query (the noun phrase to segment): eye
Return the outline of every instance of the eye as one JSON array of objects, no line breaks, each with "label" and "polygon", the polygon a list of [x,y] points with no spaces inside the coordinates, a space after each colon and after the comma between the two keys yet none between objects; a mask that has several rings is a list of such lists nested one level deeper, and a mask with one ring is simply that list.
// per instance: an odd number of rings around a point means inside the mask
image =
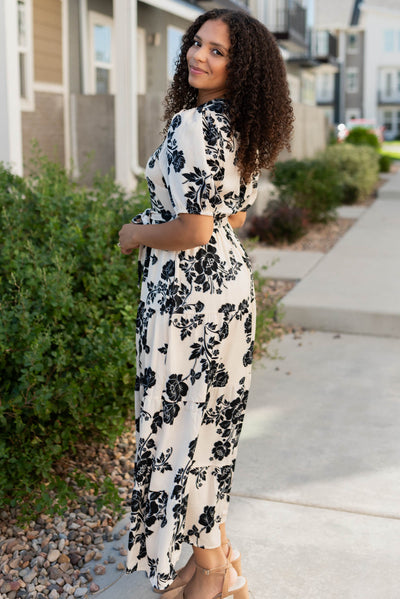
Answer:
[{"label": "eye", "polygon": [[200,45],[200,41],[196,40],[194,40],[192,45],[198,47],[200,47],[201,43]]},{"label": "eye", "polygon": [[222,56],[223,56],[223,53],[216,48],[211,51],[217,55]]}]

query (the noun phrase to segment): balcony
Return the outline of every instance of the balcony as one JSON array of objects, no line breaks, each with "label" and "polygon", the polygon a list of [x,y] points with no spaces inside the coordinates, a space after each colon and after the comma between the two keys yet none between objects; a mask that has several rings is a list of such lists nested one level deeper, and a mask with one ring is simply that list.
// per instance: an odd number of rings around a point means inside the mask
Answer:
[{"label": "balcony", "polygon": [[298,53],[303,51],[308,48],[306,17],[306,9],[302,7],[299,3],[294,0],[276,0],[275,8],[271,15],[272,19],[267,25],[270,30],[286,49],[291,52]]},{"label": "balcony", "polygon": [[313,31],[311,34],[311,53],[312,57],[322,63],[337,64],[337,37],[327,31]]},{"label": "balcony", "polygon": [[322,98],[321,98],[317,96],[316,99],[316,104],[319,106],[324,107],[333,106],[335,102],[335,98],[334,97],[328,98],[330,99]]},{"label": "balcony", "polygon": [[337,38],[328,31],[309,31],[307,35],[308,41],[307,48],[303,52],[293,53],[287,60],[288,63],[295,63],[302,68],[310,68],[323,67],[325,73],[335,73],[338,71],[337,48]]},{"label": "balcony", "polygon": [[400,105],[400,91],[392,90],[391,91],[387,90],[387,91],[378,90],[378,105],[383,106],[396,106],[396,107]]},{"label": "balcony", "polygon": [[226,8],[234,10],[242,9],[243,10],[248,10],[249,0],[187,0],[190,4],[198,6],[205,10],[210,10],[216,8]]}]

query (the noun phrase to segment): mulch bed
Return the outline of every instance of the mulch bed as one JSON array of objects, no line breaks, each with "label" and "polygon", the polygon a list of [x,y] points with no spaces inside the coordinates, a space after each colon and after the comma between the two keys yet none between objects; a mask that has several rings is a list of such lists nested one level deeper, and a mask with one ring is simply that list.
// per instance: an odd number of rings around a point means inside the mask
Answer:
[{"label": "mulch bed", "polygon": [[325,253],[329,252],[337,242],[351,227],[356,222],[352,219],[339,218],[335,221],[332,221],[325,224],[322,223],[312,224],[306,234],[296,241],[290,244],[284,243],[274,246],[280,249],[288,249],[294,251],[313,251]]}]

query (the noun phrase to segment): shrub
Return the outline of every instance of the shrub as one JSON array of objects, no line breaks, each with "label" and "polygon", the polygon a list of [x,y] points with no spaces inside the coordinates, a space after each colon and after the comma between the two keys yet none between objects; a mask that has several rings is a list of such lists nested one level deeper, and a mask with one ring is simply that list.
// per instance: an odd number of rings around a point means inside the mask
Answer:
[{"label": "shrub", "polygon": [[[52,466],[61,455],[74,450],[74,445],[84,438],[113,440],[119,432],[128,413],[133,407],[135,350],[134,323],[138,292],[135,260],[128,256],[122,256],[117,246],[117,233],[121,225],[142,208],[134,197],[129,197],[108,177],[96,181],[90,191],[78,187],[70,182],[64,170],[39,156],[29,181],[16,177],[0,164],[0,234],[2,241],[0,260],[0,369],[2,374],[0,384],[0,424],[2,432],[0,443],[0,502],[14,503],[37,487],[39,483],[52,477]],[[144,200],[143,192],[139,197],[141,204]]]},{"label": "shrub", "polygon": [[305,233],[308,223],[307,216],[305,210],[297,206],[290,205],[281,200],[276,200],[269,204],[264,214],[252,217],[248,230],[249,237],[256,237],[261,241],[271,244],[283,241],[291,243],[295,241]]},{"label": "shrub", "polygon": [[326,163],[338,173],[341,203],[353,203],[371,193],[378,179],[378,152],[367,146],[357,146],[350,144],[336,144],[338,145],[328,147],[320,156]]},{"label": "shrub", "polygon": [[340,186],[340,177],[335,167],[330,164],[322,157],[314,159],[297,160],[293,159],[285,162],[277,163],[272,178],[272,183],[278,188],[280,198],[290,205],[294,205],[306,212],[310,222],[325,222],[334,216],[335,210],[340,204],[341,195]]},{"label": "shrub", "polygon": [[340,186],[341,192],[341,203],[346,205],[350,205],[356,203],[361,195],[357,186],[345,180]]},{"label": "shrub", "polygon": [[393,161],[391,157],[392,156],[390,156],[386,154],[381,154],[379,157],[379,171],[385,173],[390,172],[391,166]]},{"label": "shrub", "polygon": [[351,129],[348,135],[345,139],[345,142],[355,145],[366,145],[371,147],[375,149],[379,149],[380,143],[378,138],[375,133],[369,130],[364,127],[355,127]]}]

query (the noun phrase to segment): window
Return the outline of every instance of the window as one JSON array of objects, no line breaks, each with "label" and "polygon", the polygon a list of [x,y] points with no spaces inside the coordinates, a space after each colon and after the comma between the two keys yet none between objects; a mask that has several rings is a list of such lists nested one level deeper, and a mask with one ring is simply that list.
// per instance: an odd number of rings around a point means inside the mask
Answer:
[{"label": "window", "polygon": [[329,74],[326,73],[322,75],[321,96],[324,99],[329,99],[330,97],[330,78]]},{"label": "window", "polygon": [[386,73],[385,80],[385,95],[387,96],[391,96],[392,94],[392,73],[388,72],[390,73]]},{"label": "window", "polygon": [[392,112],[390,111],[384,111],[383,116],[383,124],[386,130],[388,131],[392,131]]},{"label": "window", "polygon": [[172,26],[168,26],[167,31],[167,68],[168,80],[172,81],[175,71],[175,63],[178,56],[183,35],[184,31],[178,28]]},{"label": "window", "polygon": [[334,91],[333,78],[330,73],[322,73],[321,75],[317,75],[317,83],[318,97],[318,101],[323,102],[333,101]]},{"label": "window", "polygon": [[358,33],[353,32],[347,34],[347,52],[355,54],[358,53],[359,49],[359,37]]},{"label": "window", "polygon": [[303,72],[301,79],[301,103],[309,105],[315,105],[315,79],[311,74],[311,76]]},{"label": "window", "polygon": [[18,50],[21,108],[25,110],[34,110],[33,79],[33,60],[32,37],[32,13],[31,0],[18,0]]},{"label": "window", "polygon": [[113,37],[113,19],[99,13],[89,12],[90,40],[91,74],[91,91],[95,94],[110,94],[114,93]]},{"label": "window", "polygon": [[290,96],[293,102],[300,102],[301,90],[300,78],[288,73],[288,76],[287,76],[290,94]]},{"label": "window", "polygon": [[392,52],[394,51],[395,39],[394,30],[385,30],[384,33],[384,48],[385,52]]},{"label": "window", "polygon": [[357,93],[358,91],[359,84],[358,79],[358,68],[354,67],[351,67],[347,69],[346,74],[346,92],[349,93]]},{"label": "window", "polygon": [[145,95],[147,86],[146,83],[146,66],[147,62],[146,57],[146,33],[145,29],[138,27],[137,30],[137,54],[138,58],[137,71],[137,93],[140,95]]},{"label": "window", "polygon": [[328,43],[329,39],[328,32],[324,31],[316,31],[315,34],[315,54],[318,56],[329,56],[329,45]]}]

